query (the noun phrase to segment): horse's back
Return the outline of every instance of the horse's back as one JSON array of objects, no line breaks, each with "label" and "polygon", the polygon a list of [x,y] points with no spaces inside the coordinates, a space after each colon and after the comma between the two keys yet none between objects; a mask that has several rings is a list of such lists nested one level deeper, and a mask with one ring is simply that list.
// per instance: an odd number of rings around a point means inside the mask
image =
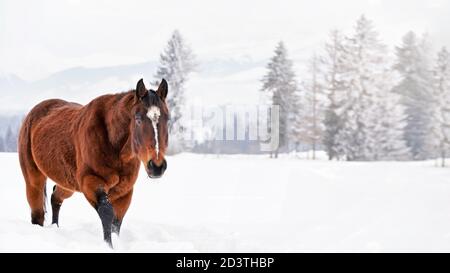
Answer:
[{"label": "horse's back", "polygon": [[[48,99],[50,100],[45,100],[41,102],[32,108],[25,118],[22,125],[22,129],[24,129],[24,126],[30,126],[35,127],[39,123],[45,118],[50,115],[54,114],[63,108],[68,107],[73,107],[78,108],[82,106],[75,103],[69,102],[59,99]],[[26,132],[21,130],[20,133],[21,134]]]},{"label": "horse's back", "polygon": [[73,123],[76,119],[82,106],[78,104],[58,99],[52,99],[43,101],[35,106],[26,117],[22,125],[19,136],[19,156],[22,169],[38,170],[59,184],[67,188],[76,190],[75,175],[75,153],[72,140],[73,136]]}]

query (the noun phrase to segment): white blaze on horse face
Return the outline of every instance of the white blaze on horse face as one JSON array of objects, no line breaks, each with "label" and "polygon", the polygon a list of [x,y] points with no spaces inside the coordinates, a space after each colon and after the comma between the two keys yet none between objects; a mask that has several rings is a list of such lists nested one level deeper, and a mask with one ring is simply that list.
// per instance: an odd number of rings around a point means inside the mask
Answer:
[{"label": "white blaze on horse face", "polygon": [[159,153],[159,148],[158,133],[158,129],[157,125],[159,120],[160,115],[160,111],[159,107],[155,106],[151,106],[148,111],[147,113],[147,117],[151,120],[154,131],[155,144],[155,148],[157,157],[158,159]]}]

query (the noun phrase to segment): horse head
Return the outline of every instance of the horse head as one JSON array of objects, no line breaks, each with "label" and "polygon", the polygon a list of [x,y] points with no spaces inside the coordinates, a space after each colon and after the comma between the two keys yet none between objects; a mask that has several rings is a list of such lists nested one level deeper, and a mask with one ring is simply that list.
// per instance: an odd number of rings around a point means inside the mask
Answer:
[{"label": "horse head", "polygon": [[166,98],[168,91],[168,83],[163,78],[156,91],[152,90],[147,90],[142,79],[138,81],[135,93],[135,103],[132,112],[134,119],[131,123],[130,127],[132,140],[132,148],[133,152],[140,160],[144,165],[147,173],[150,178],[158,178],[163,175],[167,167],[167,163],[164,157],[168,144],[168,131],[169,111],[166,102]]}]

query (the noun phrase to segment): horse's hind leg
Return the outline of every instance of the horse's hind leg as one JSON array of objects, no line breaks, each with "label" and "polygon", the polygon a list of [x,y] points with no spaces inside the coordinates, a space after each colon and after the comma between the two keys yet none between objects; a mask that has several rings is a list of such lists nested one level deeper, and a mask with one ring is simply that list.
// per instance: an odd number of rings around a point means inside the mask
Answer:
[{"label": "horse's hind leg", "polygon": [[25,178],[26,184],[26,193],[28,202],[31,209],[31,220],[32,224],[37,224],[43,226],[44,222],[45,212],[45,194],[46,177],[42,173],[38,171],[34,171],[33,173],[28,173]]},{"label": "horse's hind leg", "polygon": [[52,224],[57,224],[59,227],[58,219],[59,221],[59,212],[62,204],[64,200],[72,196],[74,192],[66,190],[62,188],[57,185],[55,185],[53,189],[53,192],[51,197],[52,213]]}]

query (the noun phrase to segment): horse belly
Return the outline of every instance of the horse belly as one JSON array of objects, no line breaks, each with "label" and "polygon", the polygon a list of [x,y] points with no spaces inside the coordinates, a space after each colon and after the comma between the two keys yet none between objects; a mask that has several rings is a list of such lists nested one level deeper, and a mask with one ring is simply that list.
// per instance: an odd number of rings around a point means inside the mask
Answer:
[{"label": "horse belly", "polygon": [[63,120],[57,115],[49,115],[41,120],[33,129],[33,132],[31,140],[33,157],[39,169],[48,177],[61,186],[69,190],[78,191],[79,189],[76,179],[76,157],[70,127],[70,120]]}]

